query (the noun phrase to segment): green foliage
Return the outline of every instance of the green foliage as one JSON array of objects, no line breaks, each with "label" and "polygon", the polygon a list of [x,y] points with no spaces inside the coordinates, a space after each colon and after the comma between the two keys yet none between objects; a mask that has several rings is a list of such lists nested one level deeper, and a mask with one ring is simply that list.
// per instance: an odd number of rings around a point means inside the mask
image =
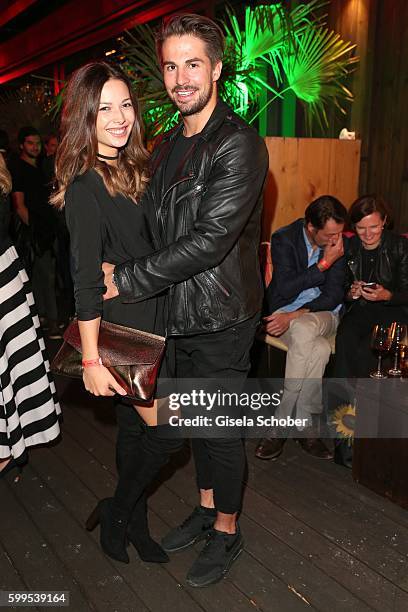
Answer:
[{"label": "green foliage", "polygon": [[352,101],[353,97],[351,93],[344,84],[349,68],[357,59],[349,55],[356,46],[340,39],[340,36],[321,27],[317,28],[312,24],[306,27],[300,34],[296,34],[293,45],[289,44],[287,49],[280,53],[280,62],[286,78],[287,85],[304,104],[308,131],[311,133],[314,119],[318,122],[321,128],[328,125],[326,108],[333,104],[344,113],[341,103],[345,101]]},{"label": "green foliage", "polygon": [[[219,89],[220,96],[240,115],[250,122],[254,121],[261,112],[278,98],[282,98],[291,89],[304,106],[307,127],[310,134],[315,122],[321,127],[328,125],[327,109],[334,105],[343,112],[342,104],[352,100],[352,94],[344,85],[351,66],[358,60],[351,55],[355,46],[342,40],[339,35],[326,29],[321,19],[315,17],[315,11],[327,4],[326,0],[312,0],[306,4],[299,4],[290,11],[284,2],[254,7],[246,7],[242,27],[236,12],[227,8],[223,25],[226,35],[226,49]],[[122,52],[126,59],[122,66],[131,78],[141,104],[147,135],[149,139],[168,129],[178,121],[178,112],[168,98],[156,56],[154,32],[149,25],[139,25],[124,35],[122,41]],[[262,107],[260,102],[265,91],[269,92],[269,101]],[[53,108],[58,113],[61,97]]]}]

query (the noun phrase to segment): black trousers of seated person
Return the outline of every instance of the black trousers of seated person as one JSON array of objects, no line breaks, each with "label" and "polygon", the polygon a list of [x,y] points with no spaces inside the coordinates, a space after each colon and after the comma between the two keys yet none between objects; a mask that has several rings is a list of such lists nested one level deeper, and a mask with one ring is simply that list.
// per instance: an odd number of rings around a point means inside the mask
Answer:
[{"label": "black trousers of seated person", "polygon": [[[207,379],[233,379],[237,381],[238,386],[245,381],[250,368],[250,351],[260,316],[258,314],[248,320],[222,331],[199,335],[173,339],[175,354],[175,373],[178,378]],[[198,489],[213,489],[215,507],[220,513],[233,514],[240,511],[242,502],[242,486],[246,460],[243,440],[239,436],[228,438],[192,438],[192,448],[197,477]]]},{"label": "black trousers of seated person", "polygon": [[377,360],[370,347],[371,338],[373,327],[377,324],[389,325],[395,321],[408,324],[407,316],[401,307],[393,306],[387,306],[380,302],[366,302],[359,299],[343,317],[337,329],[335,359],[333,374],[333,378],[361,378],[368,377],[371,371],[376,370]]}]

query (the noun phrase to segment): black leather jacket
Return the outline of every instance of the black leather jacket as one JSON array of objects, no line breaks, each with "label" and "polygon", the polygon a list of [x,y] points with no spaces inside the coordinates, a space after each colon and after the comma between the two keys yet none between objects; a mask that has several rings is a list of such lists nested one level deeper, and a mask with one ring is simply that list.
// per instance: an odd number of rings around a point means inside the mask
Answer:
[{"label": "black leather jacket", "polygon": [[166,134],[152,156],[152,179],[146,194],[144,205],[156,212],[159,234],[157,251],[141,259],[116,266],[115,279],[122,300],[128,302],[141,300],[171,288],[169,320],[167,331],[169,335],[182,335],[204,333],[224,329],[253,316],[261,307],[263,293],[258,254],[263,187],[268,167],[268,156],[265,144],[256,131],[239,118],[227,105],[219,101],[204,129],[181,161],[171,186],[164,190],[164,179],[167,159],[174,141],[182,129],[182,124]]},{"label": "black leather jacket", "polygon": [[[408,313],[408,240],[387,230],[384,230],[379,248],[378,256],[376,261],[375,276],[380,284],[393,293],[391,300],[384,302],[384,305],[395,306],[404,306]],[[353,281],[362,279],[362,251],[363,249],[361,241],[357,236],[353,236],[350,240],[348,249],[346,254],[347,272],[346,290],[348,291]]]}]

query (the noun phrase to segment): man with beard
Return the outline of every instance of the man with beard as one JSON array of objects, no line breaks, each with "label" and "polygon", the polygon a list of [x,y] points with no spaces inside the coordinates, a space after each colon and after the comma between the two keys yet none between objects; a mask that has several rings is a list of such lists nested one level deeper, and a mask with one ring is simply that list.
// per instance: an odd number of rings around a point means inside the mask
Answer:
[{"label": "man with beard", "polygon": [[[146,195],[148,207],[155,209],[158,219],[162,248],[151,255],[116,267],[104,265],[108,298],[118,295],[125,301],[137,301],[170,289],[170,309],[167,329],[170,339],[168,353],[175,352],[175,375],[179,378],[214,378],[245,380],[250,366],[249,353],[259,319],[262,299],[262,285],[259,268],[258,253],[263,185],[268,167],[267,149],[260,136],[217,97],[217,82],[221,75],[224,37],[220,28],[210,19],[198,15],[186,14],[173,16],[163,26],[157,38],[157,50],[168,95],[180,111],[183,120],[176,128],[165,134],[152,156],[152,179]],[[188,573],[187,582],[194,587],[206,586],[221,579],[242,550],[244,543],[236,520],[241,504],[245,456],[242,441],[238,432],[236,438],[194,439],[192,445],[201,502],[186,520],[163,538],[162,546],[168,552],[184,549],[205,538],[207,543]]]}]

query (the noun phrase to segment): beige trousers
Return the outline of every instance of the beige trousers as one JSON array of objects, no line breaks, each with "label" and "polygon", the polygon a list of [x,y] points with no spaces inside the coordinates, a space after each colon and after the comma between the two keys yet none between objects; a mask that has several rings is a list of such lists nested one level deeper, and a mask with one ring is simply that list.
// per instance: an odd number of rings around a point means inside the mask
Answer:
[{"label": "beige trousers", "polygon": [[328,311],[323,311],[303,314],[291,322],[288,330],[279,337],[288,345],[285,373],[284,390],[281,403],[275,413],[275,417],[280,418],[292,416],[296,408],[296,418],[309,419],[309,424],[312,424],[311,414],[321,414],[323,409],[322,402],[322,378],[331,353],[331,347],[327,338],[335,333],[339,322],[338,315]]}]

